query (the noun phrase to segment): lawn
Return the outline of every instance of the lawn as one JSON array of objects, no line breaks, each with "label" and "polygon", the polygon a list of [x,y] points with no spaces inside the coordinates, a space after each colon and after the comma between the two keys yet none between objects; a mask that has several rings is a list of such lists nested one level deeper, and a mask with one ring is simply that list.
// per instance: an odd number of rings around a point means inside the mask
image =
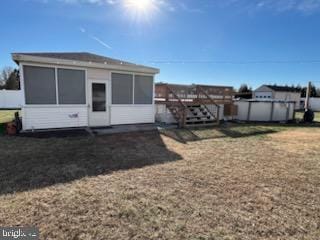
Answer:
[{"label": "lawn", "polygon": [[0,123],[6,123],[11,121],[14,120],[14,115],[17,110],[0,110]]},{"label": "lawn", "polygon": [[[304,112],[296,112],[296,119],[301,120],[303,119]],[[314,121],[316,122],[320,122],[320,112],[316,112],[314,113],[315,115]]]},{"label": "lawn", "polygon": [[223,239],[320,239],[320,127],[294,127],[270,125],[229,125],[213,129],[181,130],[169,130],[158,132],[135,133],[93,137],[83,136],[59,138],[0,137],[0,226],[27,225],[40,227],[41,239]]}]

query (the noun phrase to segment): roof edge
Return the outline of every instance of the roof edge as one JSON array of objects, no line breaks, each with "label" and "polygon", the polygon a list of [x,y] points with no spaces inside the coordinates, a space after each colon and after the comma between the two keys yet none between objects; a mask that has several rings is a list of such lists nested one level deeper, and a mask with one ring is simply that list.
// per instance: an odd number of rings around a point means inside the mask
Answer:
[{"label": "roof edge", "polygon": [[141,65],[132,65],[134,66],[122,65],[111,64],[105,63],[106,64],[93,62],[88,62],[77,60],[62,59],[49,57],[32,56],[21,53],[11,53],[11,54],[12,59],[13,59],[19,66],[20,62],[26,62],[41,63],[45,64],[64,65],[74,66],[81,67],[87,67],[98,68],[115,70],[126,71],[132,71],[143,72],[147,73],[156,74],[160,73],[160,69]]}]

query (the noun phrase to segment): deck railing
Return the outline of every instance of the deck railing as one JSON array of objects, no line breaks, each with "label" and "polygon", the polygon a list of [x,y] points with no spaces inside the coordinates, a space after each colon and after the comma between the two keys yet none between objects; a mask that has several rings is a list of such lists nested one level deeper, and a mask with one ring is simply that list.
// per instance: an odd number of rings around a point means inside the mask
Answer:
[{"label": "deck railing", "polygon": [[187,85],[169,84],[165,84],[159,83],[161,84],[156,84],[155,89],[155,99],[157,103],[163,102],[167,102],[173,103],[179,101],[184,103],[207,104],[218,104],[231,103],[234,95],[233,87],[212,86],[202,85]]}]

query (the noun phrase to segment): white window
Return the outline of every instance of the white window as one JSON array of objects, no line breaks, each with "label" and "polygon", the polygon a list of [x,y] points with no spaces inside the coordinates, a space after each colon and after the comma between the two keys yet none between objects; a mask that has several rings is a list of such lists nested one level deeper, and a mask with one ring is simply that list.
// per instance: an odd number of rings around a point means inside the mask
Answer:
[{"label": "white window", "polygon": [[137,104],[152,104],[153,102],[153,77],[151,76],[149,76],[135,75],[134,92],[134,103]]},{"label": "white window", "polygon": [[112,104],[153,104],[153,76],[138,75],[117,73],[112,73]]},{"label": "white window", "polygon": [[55,68],[42,67],[28,66],[24,66],[23,69],[25,90],[26,104],[57,104],[56,95],[55,71]]},{"label": "white window", "polygon": [[85,76],[85,71],[81,70],[65,69],[58,69],[58,88],[59,104],[85,104],[86,102],[86,97]]},{"label": "white window", "polygon": [[129,74],[126,74],[112,73],[112,104],[133,104],[133,75]]},{"label": "white window", "polygon": [[85,71],[83,70],[66,69],[58,68],[56,72],[56,68],[45,67],[31,66],[24,66],[23,68],[25,89],[26,100],[26,104],[85,104],[86,102]]}]

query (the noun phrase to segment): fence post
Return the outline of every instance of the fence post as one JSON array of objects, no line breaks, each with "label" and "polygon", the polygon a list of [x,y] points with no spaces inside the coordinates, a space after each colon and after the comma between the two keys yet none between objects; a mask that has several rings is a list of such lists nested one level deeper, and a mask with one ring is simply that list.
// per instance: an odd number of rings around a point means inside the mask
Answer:
[{"label": "fence post", "polygon": [[289,115],[291,103],[289,101],[288,104],[286,115],[286,121],[287,123],[289,119]]},{"label": "fence post", "polygon": [[252,102],[249,101],[248,112],[247,117],[247,121],[250,121],[251,110],[251,106]]},{"label": "fence post", "polygon": [[270,121],[273,121],[274,109],[274,102],[272,101],[271,109],[270,116]]}]

